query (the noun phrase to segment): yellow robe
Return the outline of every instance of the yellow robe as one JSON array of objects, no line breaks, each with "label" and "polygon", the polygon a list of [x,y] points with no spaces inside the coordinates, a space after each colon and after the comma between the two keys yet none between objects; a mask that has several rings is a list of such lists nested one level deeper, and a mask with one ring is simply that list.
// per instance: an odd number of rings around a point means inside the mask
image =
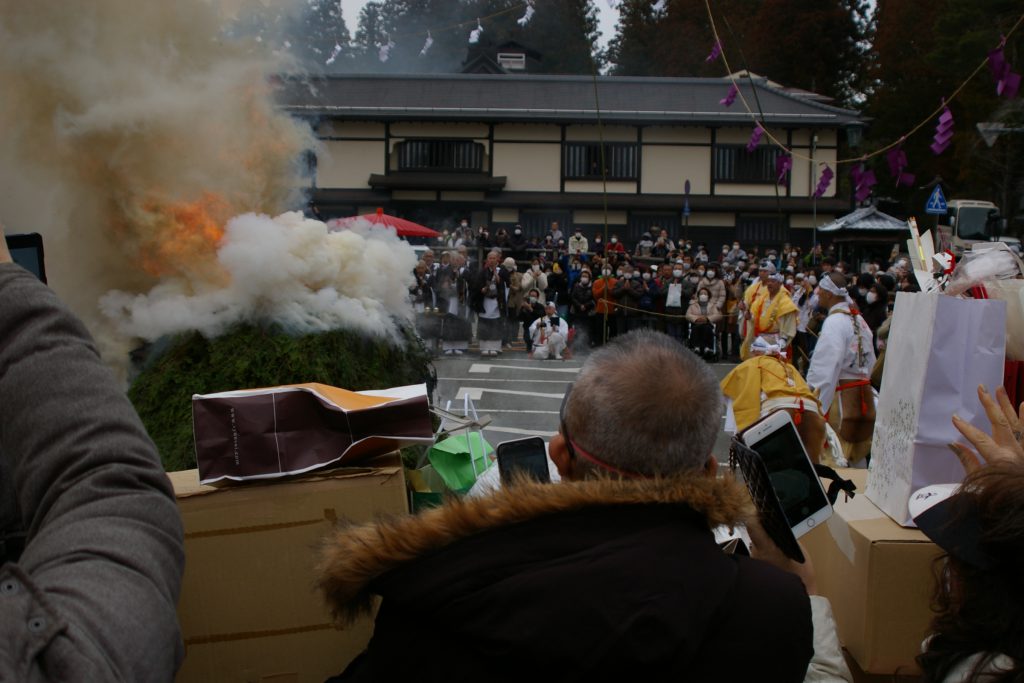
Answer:
[{"label": "yellow robe", "polygon": [[732,401],[733,412],[738,430],[742,430],[759,419],[763,400],[782,398],[796,398],[803,399],[816,410],[821,411],[816,397],[794,366],[772,356],[763,355],[753,357],[739,364],[722,380],[720,385],[724,395]]},{"label": "yellow robe", "polygon": [[781,334],[791,341],[796,333],[797,319],[799,310],[786,289],[781,286],[775,297],[770,300],[767,285],[762,285],[758,282],[753,284],[744,295],[745,301],[749,298],[748,309],[752,318],[746,321],[745,333],[740,352],[741,360],[750,358],[750,347],[757,336],[764,334]]}]

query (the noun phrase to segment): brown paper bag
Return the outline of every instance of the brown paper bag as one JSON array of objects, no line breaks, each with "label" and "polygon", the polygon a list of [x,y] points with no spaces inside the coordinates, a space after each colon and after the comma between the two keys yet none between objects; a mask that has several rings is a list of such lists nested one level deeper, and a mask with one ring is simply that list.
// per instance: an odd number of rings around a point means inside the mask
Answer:
[{"label": "brown paper bag", "polygon": [[309,383],[193,396],[193,423],[198,470],[202,484],[217,484],[283,477],[332,466],[347,465],[409,445],[433,443],[434,437],[424,384],[379,391],[353,392],[321,384]]}]

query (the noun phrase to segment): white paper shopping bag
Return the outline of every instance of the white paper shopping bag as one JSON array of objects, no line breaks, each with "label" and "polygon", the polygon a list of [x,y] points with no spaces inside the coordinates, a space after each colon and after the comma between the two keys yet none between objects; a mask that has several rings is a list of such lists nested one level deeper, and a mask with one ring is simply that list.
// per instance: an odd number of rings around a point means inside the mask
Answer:
[{"label": "white paper shopping bag", "polygon": [[902,526],[914,526],[906,506],[912,492],[931,484],[961,482],[965,471],[947,444],[963,439],[950,422],[954,413],[986,432],[991,428],[976,393],[979,383],[992,391],[1003,382],[1005,347],[1006,304],[1002,301],[958,299],[940,294],[898,293],[887,348],[872,445],[872,456],[866,496]]}]

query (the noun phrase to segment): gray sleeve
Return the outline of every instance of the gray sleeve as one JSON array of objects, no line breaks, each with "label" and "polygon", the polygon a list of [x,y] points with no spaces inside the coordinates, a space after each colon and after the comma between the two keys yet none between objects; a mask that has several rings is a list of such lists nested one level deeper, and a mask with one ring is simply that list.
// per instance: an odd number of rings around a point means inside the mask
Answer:
[{"label": "gray sleeve", "polygon": [[0,476],[8,477],[0,491],[16,492],[16,505],[29,539],[19,562],[0,566],[0,679],[26,681],[48,680],[171,681],[183,654],[175,610],[183,567],[182,527],[172,491],[154,447],[129,401],[101,360],[84,326],[60,304],[51,291],[18,266],[0,263]]}]

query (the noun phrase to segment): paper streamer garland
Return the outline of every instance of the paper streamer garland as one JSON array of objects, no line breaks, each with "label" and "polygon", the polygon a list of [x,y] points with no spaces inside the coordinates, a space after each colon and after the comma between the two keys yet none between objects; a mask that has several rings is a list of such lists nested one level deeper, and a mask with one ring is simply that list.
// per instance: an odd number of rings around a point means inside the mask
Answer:
[{"label": "paper streamer garland", "polygon": [[735,83],[732,83],[729,90],[727,94],[724,98],[719,101],[720,104],[726,107],[730,107],[734,103],[737,96],[739,92],[738,88]]},{"label": "paper streamer garland", "polygon": [[997,48],[988,53],[989,64],[991,73],[996,84],[997,95],[1010,99],[1015,98],[1019,91],[1021,80],[1021,75],[1013,72],[1010,64],[1006,61],[1004,51],[1006,39],[1005,35]]},{"label": "paper streamer garland", "polygon": [[819,198],[823,197],[829,187],[834,176],[832,169],[826,164],[820,175],[818,184],[813,195],[815,198]]},{"label": "paper streamer garland", "polygon": [[517,20],[517,24],[521,27],[525,27],[530,21],[534,15],[535,11],[532,0],[529,0],[523,16]]},{"label": "paper streamer garland", "polygon": [[484,30],[479,18],[478,19],[478,24],[476,28],[471,31],[469,38],[469,44],[477,44]]},{"label": "paper streamer garland", "polygon": [[906,153],[902,150],[902,141],[901,146],[893,148],[887,153],[886,157],[890,173],[896,182],[896,187],[904,186],[905,187],[913,185],[916,179],[916,175],[905,171],[908,164]]},{"label": "paper streamer garland", "polygon": [[935,155],[939,155],[947,149],[951,141],[953,134],[954,118],[948,106],[945,106],[942,113],[939,117],[932,145],[929,147]]},{"label": "paper streamer garland", "polygon": [[786,177],[792,169],[792,155],[785,153],[780,153],[776,159],[776,167],[777,179],[776,184],[781,185],[786,185]]},{"label": "paper streamer garland", "polygon": [[342,46],[340,44],[336,43],[329,57],[324,64],[329,65],[334,63],[342,50]]},{"label": "paper streamer garland", "polygon": [[855,190],[855,200],[859,203],[867,199],[871,194],[873,186],[877,184],[876,176],[872,170],[865,170],[863,164],[858,164],[851,167],[850,176],[853,181]]},{"label": "paper streamer garland", "polygon": [[709,63],[715,61],[721,56],[722,52],[722,47],[720,41],[716,41],[713,46],[710,52],[705,61]]},{"label": "paper streamer garland", "polygon": [[764,133],[764,129],[757,123],[746,146],[746,151],[751,154],[758,146]]}]

